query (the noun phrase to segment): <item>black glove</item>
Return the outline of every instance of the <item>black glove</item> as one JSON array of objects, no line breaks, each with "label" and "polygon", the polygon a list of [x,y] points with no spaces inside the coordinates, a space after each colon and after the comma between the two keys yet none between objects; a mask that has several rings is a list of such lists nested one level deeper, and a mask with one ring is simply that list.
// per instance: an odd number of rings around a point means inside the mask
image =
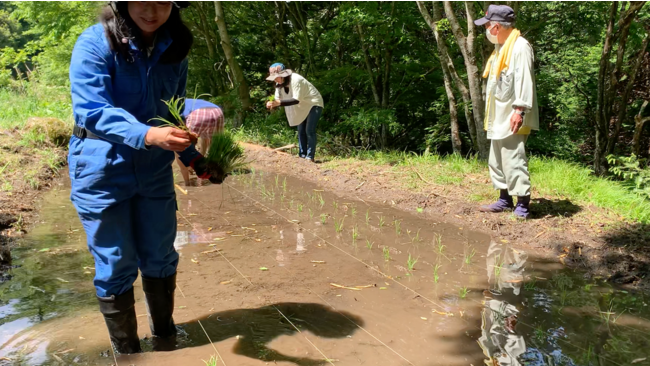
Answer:
[{"label": "black glove", "polygon": [[208,179],[211,183],[216,184],[221,184],[227,175],[221,177],[212,175],[208,168],[206,159],[202,156],[201,156],[194,159],[190,164],[196,173],[197,177],[201,179]]},{"label": "black glove", "polygon": [[200,156],[195,158],[195,159],[191,161],[190,165],[194,170],[195,171],[198,178],[203,179],[209,179],[210,177],[210,173],[208,172],[206,159],[202,156]]}]

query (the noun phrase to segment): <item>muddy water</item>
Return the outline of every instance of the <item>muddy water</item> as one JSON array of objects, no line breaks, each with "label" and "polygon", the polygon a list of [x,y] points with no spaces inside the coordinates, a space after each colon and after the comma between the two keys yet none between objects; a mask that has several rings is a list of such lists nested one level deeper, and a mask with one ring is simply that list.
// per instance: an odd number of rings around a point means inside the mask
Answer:
[{"label": "muddy water", "polygon": [[[565,270],[560,264],[480,234],[386,207],[343,199],[305,182],[258,171],[229,179],[226,186],[191,187],[186,195],[179,193],[179,227],[175,245],[181,255],[175,315],[180,330],[175,351],[114,357],[101,316],[96,310],[92,281],[93,266],[78,219],[67,199],[68,191],[64,185],[47,194],[40,224],[14,253],[21,267],[14,270],[14,279],[0,286],[0,364],[165,365],[202,365],[212,356],[218,357],[218,365],[381,365],[648,365],[650,319],[649,298],[611,288],[604,283],[585,280],[582,274]],[[136,282],[138,323],[145,350],[152,350],[141,292]]]}]

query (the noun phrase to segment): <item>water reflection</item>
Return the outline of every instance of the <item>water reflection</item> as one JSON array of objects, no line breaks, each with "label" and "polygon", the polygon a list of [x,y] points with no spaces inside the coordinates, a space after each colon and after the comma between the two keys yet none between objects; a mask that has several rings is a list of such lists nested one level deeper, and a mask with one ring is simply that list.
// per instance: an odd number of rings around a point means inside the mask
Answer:
[{"label": "water reflection", "polygon": [[[519,357],[526,352],[526,343],[523,336],[516,333],[516,328],[519,310],[503,298],[499,299],[490,296],[485,298],[485,306],[482,311],[482,334],[478,341],[487,359],[485,363],[489,365],[520,366]],[[489,247],[486,262],[488,281],[491,287],[489,292],[495,297],[501,297],[506,290],[511,290],[515,299],[519,297],[524,277],[524,268],[527,258],[527,253],[492,241]]]},{"label": "water reflection", "polygon": [[519,295],[524,278],[524,267],[527,260],[528,256],[525,252],[513,248],[509,246],[492,241],[488,249],[486,261],[486,265],[489,284],[491,285],[491,290],[495,295],[500,295],[504,289],[512,289],[513,295]]},{"label": "water reflection", "polygon": [[298,232],[297,234],[296,247],[296,252],[299,253],[305,252],[307,250],[306,248],[304,235],[302,232]]},{"label": "water reflection", "polygon": [[189,244],[199,244],[214,243],[215,239],[226,235],[222,232],[211,232],[210,229],[206,229],[202,228],[200,224],[195,224],[191,231],[177,231],[175,240],[174,247],[178,250],[185,246]]}]

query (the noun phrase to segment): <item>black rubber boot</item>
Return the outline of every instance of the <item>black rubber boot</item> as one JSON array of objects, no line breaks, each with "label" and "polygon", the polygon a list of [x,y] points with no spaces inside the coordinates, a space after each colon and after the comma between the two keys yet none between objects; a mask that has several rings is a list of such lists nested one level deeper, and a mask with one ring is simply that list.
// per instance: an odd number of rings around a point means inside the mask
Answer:
[{"label": "black rubber boot", "polygon": [[97,297],[99,302],[100,310],[104,317],[115,353],[120,354],[129,354],[141,352],[140,344],[137,332],[137,320],[134,306],[135,302],[133,288],[123,294],[119,295],[113,295],[109,297]]},{"label": "black rubber boot", "polygon": [[165,278],[149,278],[142,276],[143,291],[145,295],[149,321],[151,332],[153,336],[154,350],[159,351],[165,351],[173,349],[175,345],[176,328],[172,318],[174,307],[174,294],[176,286],[176,272],[172,275]]}]

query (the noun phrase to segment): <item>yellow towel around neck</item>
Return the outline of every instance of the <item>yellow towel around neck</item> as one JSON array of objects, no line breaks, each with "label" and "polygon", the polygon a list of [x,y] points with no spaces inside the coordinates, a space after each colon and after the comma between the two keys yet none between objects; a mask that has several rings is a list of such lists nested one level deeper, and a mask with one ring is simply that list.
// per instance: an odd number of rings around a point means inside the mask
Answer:
[{"label": "yellow towel around neck", "polygon": [[[511,33],[508,37],[506,41],[502,46],[497,61],[498,68],[495,77],[496,79],[500,75],[503,70],[509,67],[511,59],[513,48],[514,50],[514,45],[521,33],[518,29],[513,29]],[[487,78],[489,76],[492,63],[494,61],[496,50],[491,54],[486,64],[485,69],[483,73],[483,78]]]}]

